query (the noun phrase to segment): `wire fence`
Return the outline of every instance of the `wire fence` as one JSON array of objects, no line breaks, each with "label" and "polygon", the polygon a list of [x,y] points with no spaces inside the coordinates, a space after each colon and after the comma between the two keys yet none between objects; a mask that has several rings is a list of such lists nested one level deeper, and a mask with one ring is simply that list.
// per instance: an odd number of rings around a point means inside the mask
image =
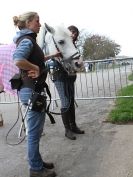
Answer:
[{"label": "wire fence", "polygon": [[[85,62],[85,66],[82,72],[78,73],[77,74],[77,78],[75,84],[75,100],[86,100],[107,99],[114,99],[118,97],[118,91],[121,92],[122,88],[123,88],[133,83],[133,82],[128,79],[128,76],[133,74],[133,58],[114,59],[113,57],[113,59],[101,60],[89,61]],[[18,102],[18,98],[16,95],[12,95],[4,92],[0,94],[0,104],[13,104]],[[56,103],[56,101],[60,100],[56,89],[53,82],[50,79],[48,75],[47,82],[48,83],[51,93],[52,97],[52,101]],[[133,97],[131,96],[123,95],[122,97]]]},{"label": "wire fence", "polygon": [[[87,65],[92,64],[91,70],[87,70],[87,72],[81,73],[78,76],[76,82],[75,91],[76,95],[76,99],[84,99],[88,100],[93,99],[108,99],[120,97],[119,95],[118,97],[118,92],[119,90],[119,94],[123,88],[133,83],[128,78],[128,76],[133,74],[133,58],[126,58],[124,59],[115,59],[105,60],[89,61]],[[121,97],[129,97],[125,95],[124,95]]]}]

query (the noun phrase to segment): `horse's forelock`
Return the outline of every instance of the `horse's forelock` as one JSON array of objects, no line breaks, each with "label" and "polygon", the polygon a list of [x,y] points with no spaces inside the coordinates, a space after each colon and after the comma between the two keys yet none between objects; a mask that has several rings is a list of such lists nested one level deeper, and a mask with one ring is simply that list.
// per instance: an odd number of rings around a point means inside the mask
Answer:
[{"label": "horse's forelock", "polygon": [[55,32],[54,36],[57,36],[55,37],[59,36],[61,38],[62,37],[64,39],[70,36],[71,34],[69,30],[63,26],[59,26],[55,27]]}]

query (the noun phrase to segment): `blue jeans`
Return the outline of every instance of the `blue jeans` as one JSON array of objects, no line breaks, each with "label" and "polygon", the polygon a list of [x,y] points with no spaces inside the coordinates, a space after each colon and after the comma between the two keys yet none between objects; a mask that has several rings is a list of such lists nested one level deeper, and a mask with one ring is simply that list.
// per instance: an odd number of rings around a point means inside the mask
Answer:
[{"label": "blue jeans", "polygon": [[58,92],[61,102],[61,109],[65,109],[63,108],[67,109],[69,108],[71,103],[74,99],[74,81],[68,81],[70,80],[63,81],[58,80],[54,81],[55,86]]},{"label": "blue jeans", "polygon": [[[33,111],[29,109],[28,108],[27,117],[26,115],[27,123],[28,133],[27,142],[28,160],[29,161],[30,169],[37,171],[41,170],[43,167],[43,161],[41,155],[39,151],[39,144],[40,140],[44,125],[45,121],[45,112],[39,112]],[[29,99],[30,98],[32,93],[32,89],[28,88],[24,88],[20,90],[19,95],[20,99],[23,104],[27,104]]]}]

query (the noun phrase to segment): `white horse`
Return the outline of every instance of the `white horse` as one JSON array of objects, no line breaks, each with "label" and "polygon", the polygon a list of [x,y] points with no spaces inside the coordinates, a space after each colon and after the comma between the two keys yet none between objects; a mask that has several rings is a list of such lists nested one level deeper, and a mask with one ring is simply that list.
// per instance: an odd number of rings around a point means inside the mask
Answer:
[{"label": "white horse", "polygon": [[75,64],[79,58],[80,57],[78,49],[77,49],[73,43],[71,36],[71,34],[69,30],[63,26],[57,26],[53,28],[54,27],[48,26],[45,22],[44,26],[42,26],[38,35],[37,40],[38,45],[43,49],[45,55],[53,55],[58,52],[61,52],[62,57],[58,58],[55,59],[60,62],[66,71],[70,74],[78,70],[78,69]]}]

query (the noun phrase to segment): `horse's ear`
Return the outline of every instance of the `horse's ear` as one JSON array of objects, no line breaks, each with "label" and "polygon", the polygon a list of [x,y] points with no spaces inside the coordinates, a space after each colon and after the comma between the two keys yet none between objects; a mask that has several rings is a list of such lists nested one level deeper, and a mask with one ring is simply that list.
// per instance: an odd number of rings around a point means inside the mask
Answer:
[{"label": "horse's ear", "polygon": [[45,23],[46,24],[44,24],[47,31],[53,34],[55,32],[54,28]]}]

